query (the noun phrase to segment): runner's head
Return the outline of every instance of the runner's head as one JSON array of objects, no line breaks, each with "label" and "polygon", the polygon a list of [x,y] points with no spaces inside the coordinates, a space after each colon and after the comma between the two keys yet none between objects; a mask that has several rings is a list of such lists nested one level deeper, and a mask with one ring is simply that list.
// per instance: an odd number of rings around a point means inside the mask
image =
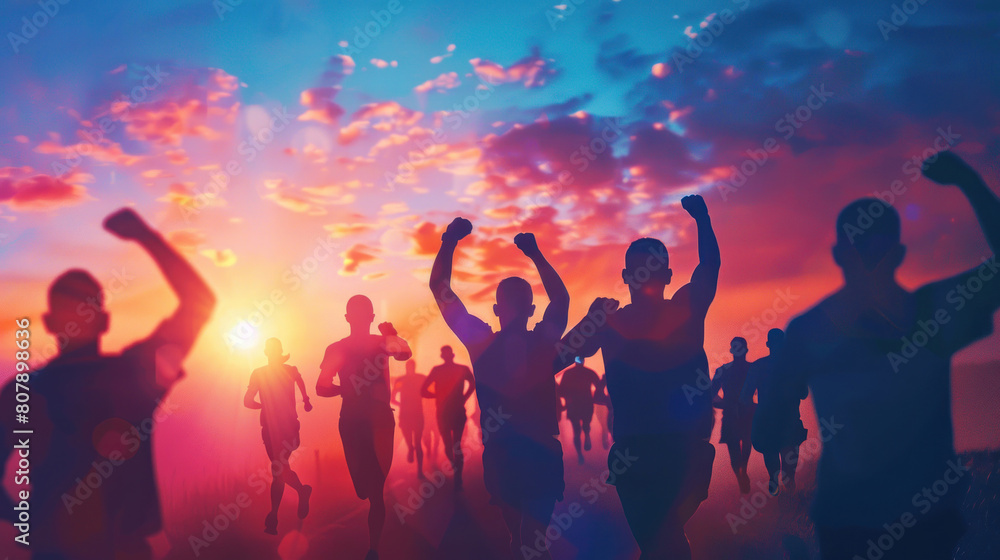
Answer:
[{"label": "runner's head", "polygon": [[416,365],[415,360],[412,359],[405,362],[405,374],[411,375],[416,373]]},{"label": "runner's head", "polygon": [[905,248],[901,243],[901,223],[899,214],[893,207],[876,198],[864,198],[850,204],[842,210],[837,219],[837,242],[833,250],[834,260],[843,271],[847,281],[863,280],[873,277],[892,278],[896,270],[901,264],[905,255]]},{"label": "runner's head", "polygon": [[441,349],[440,357],[446,362],[450,363],[454,360],[455,356],[454,352],[451,346],[445,344]]},{"label": "runner's head", "polygon": [[780,329],[775,328],[768,331],[766,347],[773,353],[781,351],[783,349],[785,341],[785,333]]},{"label": "runner's head", "polygon": [[291,355],[283,354],[283,349],[280,340],[272,337],[265,341],[264,353],[272,363],[285,363]]},{"label": "runner's head", "polygon": [[355,295],[348,300],[345,317],[350,326],[364,329],[369,328],[374,320],[374,314],[373,305],[370,299],[363,295]]},{"label": "runner's head", "polygon": [[497,303],[493,307],[494,312],[500,320],[502,329],[504,325],[521,321],[525,322],[534,314],[535,308],[531,286],[527,281],[519,277],[510,277],[501,281],[497,287],[496,294]]},{"label": "runner's head", "polygon": [[631,243],[625,254],[625,267],[622,271],[622,279],[629,287],[631,293],[642,293],[649,296],[662,297],[664,287],[670,283],[672,278],[672,271],[669,267],[669,256],[665,245],[659,240],[652,238],[641,238]]},{"label": "runner's head", "polygon": [[97,343],[101,336],[108,330],[109,317],[104,308],[104,299],[102,286],[87,272],[79,269],[71,269],[58,276],[49,287],[48,296],[48,310],[42,318],[48,332],[56,336],[61,351],[69,351]]},{"label": "runner's head", "polygon": [[730,352],[734,358],[745,358],[748,352],[748,345],[746,339],[742,337],[734,337],[731,342]]}]

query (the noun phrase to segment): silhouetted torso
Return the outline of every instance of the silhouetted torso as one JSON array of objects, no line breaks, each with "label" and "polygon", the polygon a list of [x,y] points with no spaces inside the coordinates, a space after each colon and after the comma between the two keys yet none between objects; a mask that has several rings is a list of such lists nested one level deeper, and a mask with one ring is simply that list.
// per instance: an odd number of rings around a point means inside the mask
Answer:
[{"label": "silhouetted torso", "polygon": [[[818,488],[813,514],[819,524],[835,526],[873,526],[897,520],[903,511],[925,512],[915,497],[936,481],[942,480],[956,457],[953,444],[950,390],[950,363],[953,353],[992,332],[995,302],[978,305],[974,301],[958,310],[948,294],[954,295],[954,281],[944,281],[924,287],[911,295],[901,315],[909,317],[904,322],[890,322],[881,310],[859,307],[841,291],[790,323],[786,348],[787,368],[798,367],[800,378],[811,388],[818,419],[844,426],[825,442],[818,473]],[[935,335],[917,339],[927,344],[903,363],[893,362],[889,355],[902,356],[903,339],[914,340],[914,335],[934,322],[939,330]],[[936,509],[955,507],[965,492],[952,488],[932,506]],[[934,318],[944,310],[949,320],[943,323]]]},{"label": "silhouetted torso", "polygon": [[542,441],[558,434],[557,400],[553,366],[556,356],[556,344],[562,334],[541,321],[530,331],[504,331],[493,333],[489,325],[476,318],[470,316],[460,331],[455,332],[466,346],[473,362],[479,404],[485,415],[492,412],[510,416],[490,438],[510,431]]},{"label": "silhouetted torso", "polygon": [[707,378],[708,364],[704,348],[704,319],[708,309],[696,310],[687,296],[689,290],[682,288],[673,299],[661,301],[654,306],[629,304],[610,316],[607,326],[597,333],[602,337],[608,393],[615,410],[614,436],[617,440],[625,437],[650,434],[673,434],[706,439],[710,436],[714,420],[710,396],[704,391],[692,393],[691,388],[698,387],[699,377]]},{"label": "silhouetted torso", "polygon": [[395,383],[395,389],[399,391],[400,396],[399,400],[400,404],[399,409],[401,425],[411,426],[423,422],[423,404],[421,394],[421,389],[426,378],[428,377],[420,374],[415,373],[411,374],[406,374],[398,378]]},{"label": "silhouetted torso", "polygon": [[747,379],[750,363],[745,360],[729,362],[716,370],[716,375],[721,381],[720,385],[723,392],[722,403],[722,410],[725,412],[738,409],[740,405],[740,397]]},{"label": "silhouetted torso", "polygon": [[296,402],[296,380],[302,378],[296,367],[283,364],[265,366],[254,370],[251,375],[250,385],[258,389],[261,406],[261,425],[275,431],[293,423],[297,429],[298,425]]},{"label": "silhouetted torso", "polygon": [[465,386],[464,380],[469,372],[469,367],[454,363],[449,364],[445,363],[434,367],[428,377],[434,386],[433,390],[439,416],[460,413],[465,417],[465,402],[464,398]]},{"label": "silhouetted torso", "polygon": [[585,411],[589,410],[592,414],[595,397],[592,391],[592,387],[601,385],[600,379],[595,371],[578,364],[566,370],[560,382],[559,391],[561,396],[566,399],[567,408],[570,412]]},{"label": "silhouetted torso", "polygon": [[339,372],[343,399],[342,416],[368,416],[371,412],[390,409],[389,371],[388,365],[391,354],[386,350],[385,336],[369,334],[360,336],[350,336],[328,346],[321,369],[331,360],[331,356],[336,355],[342,356],[343,364]]},{"label": "silhouetted torso", "polygon": [[[109,538],[112,534],[151,535],[161,530],[160,502],[154,472],[150,427],[155,420],[154,412],[167,391],[156,384],[155,349],[161,345],[152,339],[131,346],[119,355],[79,359],[58,357],[33,376],[30,386],[34,396],[32,422],[36,433],[31,454],[41,460],[32,462],[32,516],[41,544],[38,551],[53,546],[52,537],[74,541],[73,534],[90,538]],[[79,480],[87,480],[88,474],[95,472],[94,464],[110,463],[109,458],[119,462],[108,475],[97,474],[101,479],[100,485],[86,484],[93,494],[78,492]],[[64,502],[64,495],[78,498],[80,502],[70,501],[71,512]]]}]

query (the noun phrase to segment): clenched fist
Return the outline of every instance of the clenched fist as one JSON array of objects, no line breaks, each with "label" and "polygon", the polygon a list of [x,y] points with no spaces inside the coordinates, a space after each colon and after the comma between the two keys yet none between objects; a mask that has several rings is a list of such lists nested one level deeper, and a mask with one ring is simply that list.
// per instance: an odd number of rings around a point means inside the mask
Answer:
[{"label": "clenched fist", "polygon": [[393,325],[389,322],[383,322],[378,325],[378,329],[381,334],[385,336],[397,336],[398,334],[396,330]]},{"label": "clenched fist", "polygon": [[942,185],[960,185],[977,179],[978,175],[972,168],[957,155],[950,151],[943,151],[928,158],[923,162],[922,169],[924,176]]},{"label": "clenched fist", "polygon": [[108,231],[125,240],[133,240],[138,239],[149,232],[149,227],[136,212],[129,208],[123,208],[108,216],[103,223],[104,228]]},{"label": "clenched fist", "polygon": [[534,234],[530,233],[520,233],[515,236],[514,241],[515,244],[526,256],[530,257],[539,253],[539,249]]},{"label": "clenched fist", "polygon": [[457,217],[451,222],[442,236],[442,240],[447,240],[458,241],[469,235],[472,231],[473,227],[471,222],[467,219],[461,217]]},{"label": "clenched fist", "polygon": [[695,219],[709,215],[706,203],[701,195],[690,195],[682,198],[681,203],[682,207]]}]

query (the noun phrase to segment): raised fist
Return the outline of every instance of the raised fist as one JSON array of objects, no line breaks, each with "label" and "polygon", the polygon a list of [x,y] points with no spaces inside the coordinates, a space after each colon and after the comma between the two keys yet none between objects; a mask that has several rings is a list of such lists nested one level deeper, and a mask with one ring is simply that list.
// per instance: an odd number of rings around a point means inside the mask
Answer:
[{"label": "raised fist", "polygon": [[307,398],[305,399],[304,400],[304,411],[306,412],[310,412],[313,408],[309,399]]},{"label": "raised fist", "polygon": [[697,218],[709,215],[706,203],[701,195],[690,195],[682,198],[681,203],[682,206],[692,217]]},{"label": "raised fist", "polygon": [[970,166],[957,155],[950,151],[943,151],[929,157],[923,162],[922,169],[924,176],[942,185],[959,185],[976,179],[978,175]]},{"label": "raised fist", "polygon": [[515,236],[514,241],[515,244],[525,255],[530,257],[539,253],[539,249],[534,234],[530,233],[520,233]]},{"label": "raised fist", "polygon": [[378,329],[381,334],[385,336],[397,336],[398,334],[396,330],[393,325],[389,322],[383,322],[378,325]]},{"label": "raised fist", "polygon": [[443,240],[449,240],[458,241],[469,235],[472,231],[472,223],[467,219],[461,217],[457,217],[450,223],[442,237]]},{"label": "raised fist", "polygon": [[122,239],[129,240],[133,240],[138,239],[149,232],[149,227],[136,212],[129,208],[123,208],[108,216],[103,223],[105,229]]},{"label": "raised fist", "polygon": [[593,315],[599,311],[602,311],[607,314],[612,314],[618,311],[621,303],[616,299],[599,297],[594,300],[589,309],[588,315]]}]

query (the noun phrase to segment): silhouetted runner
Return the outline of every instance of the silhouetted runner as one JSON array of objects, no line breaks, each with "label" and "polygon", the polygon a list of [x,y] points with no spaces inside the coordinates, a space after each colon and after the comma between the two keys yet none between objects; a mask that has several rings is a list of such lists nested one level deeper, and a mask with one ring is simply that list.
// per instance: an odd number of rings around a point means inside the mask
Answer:
[{"label": "silhouetted runner", "polygon": [[[48,311],[41,317],[46,330],[61,340],[58,355],[30,378],[30,426],[14,423],[16,378],[5,387],[0,397],[3,446],[0,450],[0,472],[19,441],[10,439],[14,429],[34,429],[31,440],[30,542],[33,558],[51,560],[106,560],[110,558],[151,559],[147,537],[162,531],[161,505],[154,472],[152,436],[161,417],[156,409],[174,383],[184,376],[180,366],[215,307],[215,296],[189,263],[131,209],[122,209],[106,218],[104,228],[121,239],[138,243],[153,259],[180,301],[176,311],[149,336],[114,355],[101,353],[101,339],[109,327],[110,317],[105,309],[103,288],[89,273],[75,268],[58,276],[48,289]],[[37,322],[26,331],[15,333],[16,338],[40,341]],[[14,514],[6,493],[2,491],[2,516]]]},{"label": "silhouetted runner", "polygon": [[526,325],[535,310],[531,285],[520,277],[506,278],[498,284],[493,310],[500,322],[500,331],[494,333],[488,324],[470,314],[451,287],[452,261],[457,242],[472,232],[471,222],[457,217],[442,236],[442,245],[432,268],[430,288],[446,322],[467,348],[473,363],[478,401],[482,411],[484,448],[483,457],[484,481],[494,504],[501,507],[504,519],[511,534],[511,550],[516,557],[550,558],[549,551],[530,548],[539,534],[544,534],[553,514],[555,503],[562,499],[565,487],[561,445],[558,439],[558,415],[554,363],[557,356],[556,346],[566,326],[569,302],[569,295],[561,279],[539,250],[532,234],[521,233],[514,238],[515,245],[535,263],[550,302],[540,322],[530,331]]},{"label": "silhouetted runner", "polygon": [[819,421],[828,428],[816,477],[818,486],[812,512],[824,560],[863,558],[939,560],[949,559],[965,526],[959,510],[967,485],[966,467],[958,461],[954,448],[951,407],[950,366],[953,354],[993,332],[993,315],[1000,306],[1000,280],[995,255],[1000,243],[1000,201],[976,172],[951,152],[943,152],[924,163],[924,175],[939,183],[956,185],[971,203],[990,249],[975,268],[910,292],[896,282],[896,272],[907,250],[900,242],[901,221],[896,210],[877,199],[862,199],[847,206],[837,218],[837,242],[832,254],[844,277],[844,286],[788,325],[786,349],[778,371],[782,387],[809,383]]},{"label": "silhouetted runner", "polygon": [[445,363],[434,367],[422,385],[421,394],[424,398],[433,398],[436,402],[436,414],[438,427],[442,438],[446,455],[453,467],[455,491],[461,491],[464,457],[461,445],[465,426],[467,420],[465,404],[475,390],[475,380],[469,367],[455,363],[453,349],[449,346],[443,346],[440,354]]},{"label": "silhouetted runner", "polygon": [[399,406],[399,427],[407,447],[407,461],[412,464],[416,459],[417,477],[422,480],[426,479],[423,470],[424,453],[422,443],[424,428],[424,412],[421,391],[427,376],[417,373],[415,361],[410,360],[405,363],[406,373],[394,381],[391,402]]},{"label": "silhouetted runner", "polygon": [[807,386],[800,383],[792,387],[781,386],[782,380],[776,377],[776,365],[784,349],[785,333],[779,329],[771,329],[767,336],[767,344],[770,354],[751,363],[740,399],[745,406],[752,406],[755,392],[760,410],[753,416],[751,437],[753,445],[762,455],[769,474],[768,490],[772,496],[778,495],[782,486],[790,493],[795,492],[795,474],[799,455],[798,448],[807,439],[807,432],[801,420],[799,409],[801,400],[808,396]]},{"label": "silhouetted runner", "polygon": [[305,412],[309,412],[312,408],[302,377],[297,368],[285,364],[290,355],[283,355],[281,342],[276,338],[270,338],[265,343],[264,352],[268,359],[268,365],[254,370],[251,375],[248,387],[244,397],[244,405],[248,408],[261,411],[260,417],[262,437],[267,455],[271,462],[272,480],[270,492],[271,500],[271,510],[265,518],[265,533],[277,535],[278,511],[286,484],[298,492],[298,517],[303,520],[308,514],[312,486],[302,484],[298,476],[291,468],[289,461],[290,455],[300,445],[299,430],[300,426],[297,414],[295,392],[296,385],[302,394]]},{"label": "silhouetted runner", "polygon": [[[722,420],[720,443],[727,445],[732,469],[738,481],[741,493],[748,494],[751,490],[751,483],[747,471],[747,467],[752,450],[751,431],[754,412],[754,406],[751,397],[750,402],[743,402],[740,398],[747,378],[749,363],[746,358],[748,351],[747,341],[741,337],[736,337],[731,342],[730,352],[734,360],[717,369],[712,380],[711,394],[714,406],[722,410]],[[722,398],[717,398],[720,391],[724,392]]]},{"label": "silhouetted runner", "polygon": [[558,388],[557,393],[564,401],[568,419],[572,425],[574,446],[578,455],[578,462],[582,465],[585,461],[583,451],[589,451],[592,446],[590,431],[590,427],[594,414],[595,397],[593,391],[598,390],[603,391],[603,386],[596,372],[584,366],[584,360],[578,357],[575,364],[564,371]]},{"label": "silhouetted runner", "polygon": [[629,288],[631,303],[620,310],[618,301],[598,297],[587,315],[561,342],[559,355],[565,362],[577,355],[588,357],[603,349],[608,392],[614,408],[614,444],[609,455],[609,470],[617,474],[608,481],[616,486],[627,520],[645,559],[661,558],[690,559],[690,549],[683,527],[707,496],[716,449],[708,441],[715,421],[711,395],[696,388],[708,378],[708,363],[704,348],[704,320],[715,295],[720,265],[719,249],[704,200],[698,194],[682,198],[682,204],[697,224],[700,262],[688,284],[678,289],[672,298],[664,299],[664,289],[673,280],[666,248],[661,241],[645,237],[632,243],[626,253],[622,278]]},{"label": "silhouetted runner", "polygon": [[[355,295],[348,301],[346,317],[351,331],[349,336],[327,347],[316,389],[317,395],[324,397],[343,396],[339,428],[349,472],[358,497],[370,503],[368,521],[370,536],[370,549],[365,560],[378,560],[377,550],[385,521],[384,486],[393,457],[395,422],[390,404],[389,373],[389,359],[408,360],[412,354],[408,345],[387,321],[378,325],[380,335],[371,334],[370,329],[375,317],[371,300],[362,295]],[[339,377],[340,385],[333,385],[334,375]]]}]

